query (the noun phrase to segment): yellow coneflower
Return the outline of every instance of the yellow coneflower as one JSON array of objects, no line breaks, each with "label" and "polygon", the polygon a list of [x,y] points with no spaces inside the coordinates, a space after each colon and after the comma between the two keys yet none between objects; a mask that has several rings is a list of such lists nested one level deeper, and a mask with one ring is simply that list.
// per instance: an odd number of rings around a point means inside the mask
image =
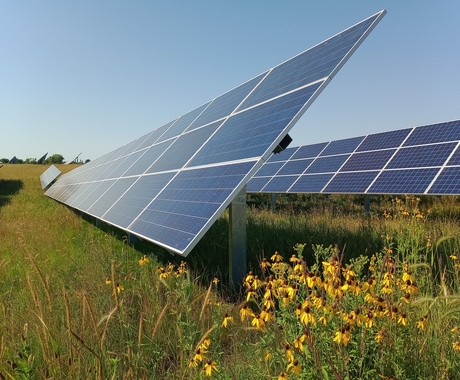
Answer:
[{"label": "yellow coneflower", "polygon": [[208,337],[206,337],[201,343],[199,346],[199,347],[204,353],[208,352],[206,350],[208,349],[211,344],[211,339]]},{"label": "yellow coneflower", "polygon": [[265,325],[265,321],[264,320],[260,315],[261,314],[254,314],[253,319],[251,323],[251,325],[260,330],[263,330]]},{"label": "yellow coneflower", "polygon": [[108,278],[106,278],[105,282],[108,286],[109,285],[111,284],[111,280]]},{"label": "yellow coneflower", "polygon": [[252,310],[246,305],[248,304],[243,304],[242,308],[240,309],[240,313],[241,321],[243,322],[246,317],[254,316]]},{"label": "yellow coneflower", "polygon": [[273,256],[270,258],[272,262],[278,263],[284,260],[283,259],[283,258],[276,250]]},{"label": "yellow coneflower", "polygon": [[368,328],[373,328],[371,327],[375,326],[375,322],[373,313],[370,311],[369,311],[366,318],[365,322],[365,326]]},{"label": "yellow coneflower", "polygon": [[283,372],[278,376],[278,380],[289,380],[289,378],[287,374]]},{"label": "yellow coneflower", "polygon": [[290,344],[286,342],[284,345],[285,355],[288,362],[291,362],[295,360],[294,356],[294,352]]},{"label": "yellow coneflower", "polygon": [[149,262],[149,260],[147,256],[145,254],[139,261],[139,265],[142,265],[140,266],[144,265]]},{"label": "yellow coneflower", "polygon": [[337,343],[337,344],[341,344],[345,346],[348,344],[351,338],[351,336],[349,332],[349,330],[347,330],[345,326],[342,326],[335,334],[333,341]]},{"label": "yellow coneflower", "polygon": [[211,376],[213,371],[218,372],[218,367],[217,369],[216,363],[210,360],[208,360],[204,367],[205,374],[210,377]]},{"label": "yellow coneflower", "polygon": [[402,325],[406,326],[407,322],[407,314],[405,312],[401,312],[399,316],[397,322],[398,324],[402,324]]},{"label": "yellow coneflower", "polygon": [[286,371],[294,373],[297,375],[299,375],[301,371],[301,367],[298,361],[299,360],[295,360],[291,362],[290,362],[287,367]]},{"label": "yellow coneflower", "polygon": [[314,315],[313,315],[309,306],[307,306],[303,308],[301,313],[299,317],[301,322],[304,326],[306,326],[310,323],[314,325],[316,325],[316,323]]},{"label": "yellow coneflower", "polygon": [[262,262],[260,264],[261,269],[264,271],[270,267],[271,267],[271,265],[269,261],[265,258],[263,258]]},{"label": "yellow coneflower", "polygon": [[253,287],[251,286],[246,290],[247,294],[246,301],[247,302],[252,298],[254,299],[258,297],[258,295]]},{"label": "yellow coneflower", "polygon": [[212,282],[213,282],[213,284],[217,286],[220,280],[218,278],[214,278]]},{"label": "yellow coneflower", "polygon": [[460,351],[460,342],[458,341],[456,341],[452,343],[453,349],[457,351]]},{"label": "yellow coneflower", "polygon": [[204,354],[205,354],[208,352],[200,348],[198,348],[195,352],[195,354],[192,360],[192,361],[197,362],[201,362],[205,359]]},{"label": "yellow coneflower", "polygon": [[229,323],[233,323],[234,321],[233,317],[228,315],[229,314],[225,313],[223,323],[222,321],[222,326],[226,328]]},{"label": "yellow coneflower", "polygon": [[428,321],[428,315],[426,315],[422,317],[416,322],[416,325],[417,329],[422,330],[424,330],[426,325]]}]

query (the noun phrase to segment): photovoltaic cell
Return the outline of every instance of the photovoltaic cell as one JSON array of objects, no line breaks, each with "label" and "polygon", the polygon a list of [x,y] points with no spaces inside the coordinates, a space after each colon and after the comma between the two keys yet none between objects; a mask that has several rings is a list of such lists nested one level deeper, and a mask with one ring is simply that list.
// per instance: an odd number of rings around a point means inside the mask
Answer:
[{"label": "photovoltaic cell", "polygon": [[43,189],[50,185],[61,173],[54,165],[51,165],[40,177],[41,185],[42,189]]},{"label": "photovoltaic cell", "polygon": [[122,228],[127,228],[134,220],[148,205],[177,173],[178,172],[170,172],[153,175],[143,176],[138,179],[138,180],[103,216],[103,220],[104,220]]},{"label": "photovoltaic cell", "polygon": [[293,155],[292,159],[310,158],[314,158],[320,154],[327,145],[329,143],[318,143],[320,144],[309,145],[307,146],[303,146],[297,149],[296,153]]},{"label": "photovoltaic cell", "polygon": [[[287,155],[277,163],[282,168],[275,172],[265,169],[267,165],[274,165],[268,160],[247,184],[247,192],[328,193],[409,194],[460,194],[460,179],[457,174],[460,163],[460,121],[456,120],[437,124],[381,133],[334,142],[291,148],[296,153]],[[305,170],[288,190],[284,191],[262,185],[286,174],[297,174],[303,169]],[[310,156],[316,154],[311,160],[296,160],[297,157]],[[352,154],[338,154],[350,150]],[[409,140],[418,145],[409,145]],[[305,175],[316,172],[318,175]],[[353,148],[361,142],[357,149]],[[296,168],[290,171],[291,166]]]},{"label": "photovoltaic cell", "polygon": [[[256,156],[262,156],[273,141],[288,125],[290,121],[294,118],[303,106],[313,95],[319,87],[321,83],[317,83],[313,85],[263,104],[258,107],[253,108],[237,114],[231,117],[224,123],[210,140],[197,154],[187,166],[192,166],[207,165],[213,163],[244,159]],[[247,134],[250,129],[253,133]]]},{"label": "photovoltaic cell", "polygon": [[420,127],[419,127],[411,134],[403,146],[408,146],[426,144],[431,144],[441,142],[456,141],[460,140],[460,120],[455,121],[442,123]]},{"label": "photovoltaic cell", "polygon": [[374,179],[379,173],[378,171],[372,171],[368,172],[355,172],[339,173],[336,175],[334,177],[324,190],[323,193],[364,193],[368,187]]},{"label": "photovoltaic cell", "polygon": [[390,149],[388,150],[375,151],[369,152],[359,153],[352,155],[348,161],[344,165],[339,172],[356,171],[375,170],[382,169],[388,162],[395,152],[395,149]]},{"label": "photovoltaic cell", "polygon": [[358,152],[387,149],[390,148],[396,148],[400,146],[404,140],[412,130],[412,128],[408,129],[405,129],[388,132],[374,134],[366,136],[364,140],[361,144],[357,149]]},{"label": "photovoltaic cell", "polygon": [[338,171],[343,164],[348,159],[349,155],[339,155],[337,156],[319,157],[309,165],[308,170],[307,168],[305,174],[319,173],[334,172]]},{"label": "photovoltaic cell", "polygon": [[298,180],[291,188],[289,192],[292,193],[321,193],[323,189],[330,180],[334,174],[318,174],[316,175],[304,175],[300,176]]},{"label": "photovoltaic cell", "polygon": [[394,157],[389,163],[387,169],[396,168],[427,167],[428,166],[439,166],[443,165],[457,144],[458,143],[448,143],[446,144],[441,144],[404,148],[400,149]]},{"label": "photovoltaic cell", "polygon": [[378,194],[423,194],[439,170],[435,168],[428,168],[430,169],[392,170],[383,171],[373,184],[368,192]]},{"label": "photovoltaic cell", "polygon": [[267,161],[268,163],[277,162],[283,162],[289,160],[293,154],[297,151],[298,148],[297,147],[295,148],[288,148],[284,150],[279,153],[274,154],[270,156],[270,157]]},{"label": "photovoltaic cell", "polygon": [[352,153],[358,146],[363,140],[363,137],[358,137],[330,142],[325,148],[320,155],[323,156],[335,155],[339,154]]},{"label": "photovoltaic cell", "polygon": [[292,185],[298,177],[296,176],[276,176],[271,179],[264,188],[264,191],[271,192],[276,192],[280,193],[287,192],[287,191]]},{"label": "photovoltaic cell", "polygon": [[277,174],[280,175],[284,175],[301,174],[308,168],[309,164],[313,162],[313,159],[302,159],[300,160],[288,161],[281,169]]},{"label": "photovoltaic cell", "polygon": [[329,76],[340,63],[343,59],[346,53],[352,49],[365,32],[379,16],[375,15],[366,20],[332,37],[326,41],[283,63],[272,70],[267,77],[248,98],[240,108],[243,109],[279,95]]},{"label": "photovoltaic cell", "polygon": [[430,194],[440,194],[438,195],[447,194],[452,194],[459,195],[460,173],[460,167],[445,167],[442,171],[434,183],[430,188],[428,192]]},{"label": "photovoltaic cell", "polygon": [[[178,254],[187,255],[222,212],[239,193],[286,136],[291,128],[384,15],[382,11],[287,61],[242,84],[163,126],[61,177],[45,194],[78,209]],[[293,174],[271,181],[269,188],[285,189],[298,179],[298,174]],[[281,167],[297,150],[288,150],[272,157],[269,161]],[[297,164],[288,164],[284,170],[291,173],[300,173]],[[272,176],[254,181],[257,186],[265,186]],[[274,166],[257,173],[270,173]],[[318,174],[317,179],[329,177]]]},{"label": "photovoltaic cell", "polygon": [[265,164],[256,172],[255,176],[271,176],[275,175],[278,171],[284,164],[284,162],[269,162]]}]

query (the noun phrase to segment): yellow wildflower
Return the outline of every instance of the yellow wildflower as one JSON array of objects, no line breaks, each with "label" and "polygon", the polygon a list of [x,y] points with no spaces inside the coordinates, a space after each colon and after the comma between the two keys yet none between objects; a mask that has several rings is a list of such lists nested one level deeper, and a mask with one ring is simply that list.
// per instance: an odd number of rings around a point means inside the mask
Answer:
[{"label": "yellow wildflower", "polygon": [[272,254],[271,260],[274,262],[278,263],[284,260],[283,259],[283,258],[276,250],[273,256]]},{"label": "yellow wildflower", "polygon": [[218,367],[217,369],[216,363],[210,360],[208,360],[204,367],[205,374],[210,377],[211,376],[213,371],[218,372]]},{"label": "yellow wildflower", "polygon": [[139,261],[139,265],[142,265],[140,266],[144,265],[149,262],[149,260],[147,256],[145,254]]},{"label": "yellow wildflower", "polygon": [[252,316],[253,314],[252,310],[246,305],[248,304],[243,304],[242,308],[240,309],[240,313],[241,321],[244,321],[245,317]]},{"label": "yellow wildflower", "polygon": [[229,323],[233,323],[234,321],[233,317],[228,315],[229,314],[225,313],[223,323],[222,321],[222,326],[226,328]]},{"label": "yellow wildflower", "polygon": [[106,278],[105,282],[108,286],[109,285],[111,284],[111,280],[108,278]]},{"label": "yellow wildflower", "polygon": [[299,375],[301,371],[301,367],[298,361],[299,360],[295,360],[291,362],[288,365],[286,370],[296,374],[297,375]]}]

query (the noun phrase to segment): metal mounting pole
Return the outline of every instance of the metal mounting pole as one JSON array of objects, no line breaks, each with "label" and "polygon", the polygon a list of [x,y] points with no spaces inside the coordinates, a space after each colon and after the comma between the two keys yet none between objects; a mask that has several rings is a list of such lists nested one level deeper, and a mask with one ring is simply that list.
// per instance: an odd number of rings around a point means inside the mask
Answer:
[{"label": "metal mounting pole", "polygon": [[229,284],[230,288],[237,289],[242,285],[243,278],[246,274],[246,240],[247,236],[246,227],[246,185],[233,200],[229,207]]},{"label": "metal mounting pole", "polygon": [[366,214],[369,214],[370,212],[370,196],[369,194],[365,194],[364,197],[364,207]]},{"label": "metal mounting pole", "polygon": [[272,193],[271,196],[271,210],[273,214],[276,210],[276,203],[277,195],[276,193]]}]

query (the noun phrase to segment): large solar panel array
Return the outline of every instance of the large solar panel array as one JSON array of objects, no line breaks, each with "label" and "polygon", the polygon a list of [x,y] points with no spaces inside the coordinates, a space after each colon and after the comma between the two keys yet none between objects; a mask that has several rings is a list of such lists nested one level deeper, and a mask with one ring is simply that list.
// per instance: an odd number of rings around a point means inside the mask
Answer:
[{"label": "large solar panel array", "polygon": [[460,194],[460,120],[447,122],[340,140],[288,149],[277,155],[273,155],[259,170],[249,182],[247,186],[247,192],[290,193],[346,193],[369,194]]},{"label": "large solar panel array", "polygon": [[274,150],[294,124],[384,15],[386,11],[382,11],[231,90],[157,129],[103,156],[64,175],[46,192],[48,196],[174,252],[186,256],[201,237]]},{"label": "large solar panel array", "polygon": [[52,165],[40,176],[40,180],[42,189],[44,189],[50,185],[61,173],[54,165]]}]

